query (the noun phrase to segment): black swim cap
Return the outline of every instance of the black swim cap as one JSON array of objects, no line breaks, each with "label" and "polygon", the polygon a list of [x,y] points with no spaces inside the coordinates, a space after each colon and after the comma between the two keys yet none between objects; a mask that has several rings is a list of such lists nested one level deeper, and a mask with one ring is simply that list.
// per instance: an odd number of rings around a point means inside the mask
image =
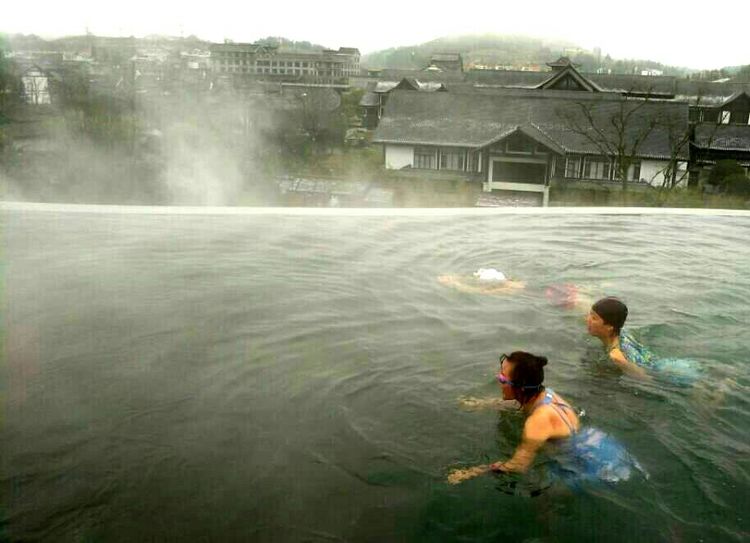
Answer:
[{"label": "black swim cap", "polygon": [[628,316],[628,308],[622,301],[614,297],[609,297],[598,300],[592,307],[592,310],[601,317],[605,323],[612,326],[617,334],[619,334]]},{"label": "black swim cap", "polygon": [[544,368],[549,360],[543,356],[539,356],[523,351],[514,351],[507,357],[513,365],[512,379],[519,387],[528,390],[541,388],[544,380]]}]

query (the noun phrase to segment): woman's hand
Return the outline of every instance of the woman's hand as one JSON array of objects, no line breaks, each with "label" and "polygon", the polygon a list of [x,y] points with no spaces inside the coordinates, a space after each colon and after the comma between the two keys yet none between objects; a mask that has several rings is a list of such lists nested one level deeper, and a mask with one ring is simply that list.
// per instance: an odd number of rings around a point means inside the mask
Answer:
[{"label": "woman's hand", "polygon": [[448,483],[454,485],[483,474],[487,473],[490,469],[488,465],[481,465],[463,469],[455,469],[447,476]]}]

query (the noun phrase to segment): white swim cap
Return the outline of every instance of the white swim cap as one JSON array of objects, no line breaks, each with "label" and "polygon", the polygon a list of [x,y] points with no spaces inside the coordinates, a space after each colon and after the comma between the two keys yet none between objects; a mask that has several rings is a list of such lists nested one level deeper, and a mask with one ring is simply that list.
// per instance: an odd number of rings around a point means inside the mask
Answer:
[{"label": "white swim cap", "polygon": [[496,269],[492,268],[481,268],[473,274],[476,277],[481,281],[506,281],[507,279],[505,275],[500,271]]}]

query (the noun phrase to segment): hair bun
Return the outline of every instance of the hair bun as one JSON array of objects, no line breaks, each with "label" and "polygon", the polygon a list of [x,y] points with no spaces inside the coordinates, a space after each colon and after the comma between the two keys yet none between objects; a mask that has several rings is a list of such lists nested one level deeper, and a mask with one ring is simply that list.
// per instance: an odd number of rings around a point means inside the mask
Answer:
[{"label": "hair bun", "polygon": [[543,367],[547,365],[548,360],[547,358],[543,356],[538,356],[537,359],[540,367]]}]

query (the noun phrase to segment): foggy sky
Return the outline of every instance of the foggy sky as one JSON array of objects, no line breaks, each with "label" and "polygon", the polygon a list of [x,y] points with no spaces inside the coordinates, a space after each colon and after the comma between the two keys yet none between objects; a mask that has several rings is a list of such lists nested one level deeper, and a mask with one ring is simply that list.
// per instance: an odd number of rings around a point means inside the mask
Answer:
[{"label": "foggy sky", "polygon": [[358,47],[362,53],[393,47],[418,44],[443,36],[472,33],[521,34],[544,38],[566,39],[588,49],[596,47],[616,58],[636,58],[699,69],[750,64],[750,50],[745,37],[750,20],[750,0],[726,0],[718,6],[698,4],[697,9],[686,2],[643,0],[570,0],[566,2],[545,0],[509,2],[501,0],[484,0],[468,3],[419,2],[413,3],[400,0],[382,0],[372,3],[351,0],[289,1],[237,4],[228,0],[194,3],[169,0],[161,2],[134,0],[118,3],[84,0],[55,1],[44,0],[37,2],[13,3],[3,8],[0,20],[0,33],[32,33],[46,37],[83,34],[86,30],[98,35],[132,35],[140,37],[151,34],[182,36],[195,35],[203,39],[220,42],[227,38],[240,42],[250,42],[269,36],[280,36],[299,41],[304,40],[334,48],[341,46]]}]

